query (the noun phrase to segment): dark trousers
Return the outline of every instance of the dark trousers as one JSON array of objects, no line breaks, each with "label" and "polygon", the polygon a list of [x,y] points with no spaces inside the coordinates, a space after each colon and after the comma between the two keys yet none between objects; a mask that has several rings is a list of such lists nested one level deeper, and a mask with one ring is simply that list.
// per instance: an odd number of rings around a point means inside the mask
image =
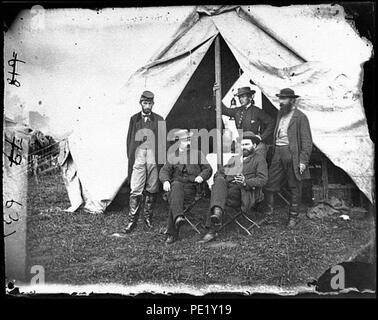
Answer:
[{"label": "dark trousers", "polygon": [[300,203],[301,181],[296,178],[294,170],[292,156],[289,150],[289,146],[276,146],[275,149],[268,175],[269,177],[265,190],[269,192],[276,192],[280,190],[283,185],[287,182],[291,194],[292,200],[291,206],[295,210]]},{"label": "dark trousers", "polygon": [[223,211],[225,208],[225,206],[236,208],[241,208],[241,192],[240,187],[235,184],[230,183],[223,177],[216,177],[213,184],[211,193],[210,208],[207,215],[206,223],[206,227],[210,228],[211,224],[210,218],[212,211],[215,206],[220,207]]},{"label": "dark trousers", "polygon": [[168,221],[167,234],[177,236],[177,231],[174,224],[175,220],[179,215],[183,215],[184,205],[189,204],[193,201],[196,195],[197,190],[196,183],[188,182],[173,181],[171,184],[171,191],[169,192],[168,199],[170,210],[169,209]]}]

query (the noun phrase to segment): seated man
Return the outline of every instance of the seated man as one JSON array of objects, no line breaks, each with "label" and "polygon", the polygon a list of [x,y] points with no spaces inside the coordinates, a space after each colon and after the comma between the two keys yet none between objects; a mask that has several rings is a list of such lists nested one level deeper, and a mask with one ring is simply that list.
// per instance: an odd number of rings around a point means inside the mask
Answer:
[{"label": "seated man", "polygon": [[261,140],[252,132],[248,131],[243,134],[241,141],[241,154],[237,156],[232,157],[227,164],[220,169],[215,175],[211,194],[210,207],[206,222],[206,226],[210,231],[199,241],[203,243],[213,240],[217,235],[217,228],[220,224],[225,206],[235,207],[239,207],[243,213],[247,213],[255,204],[263,200],[262,187],[266,184],[268,177],[268,173],[267,162],[262,154],[254,152]]},{"label": "seated man", "polygon": [[[168,199],[170,210],[168,219],[168,223],[166,244],[171,244],[178,240],[179,229],[185,221],[183,214],[184,208],[184,204],[194,200],[197,192],[197,185],[209,179],[212,173],[212,167],[208,164],[201,164],[201,160],[205,158],[196,150],[190,149],[191,139],[193,133],[183,129],[176,132],[176,136],[179,138],[178,148],[172,152],[168,152],[168,157],[167,162],[160,171],[159,178],[163,185],[164,191],[169,192]],[[193,159],[189,159],[192,154]]]}]

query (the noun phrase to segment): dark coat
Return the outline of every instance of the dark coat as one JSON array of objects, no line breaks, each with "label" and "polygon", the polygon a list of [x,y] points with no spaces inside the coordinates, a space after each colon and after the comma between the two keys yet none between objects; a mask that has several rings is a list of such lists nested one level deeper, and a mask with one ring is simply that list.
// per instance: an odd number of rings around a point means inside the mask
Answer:
[{"label": "dark coat", "polygon": [[222,105],[222,114],[232,117],[234,117],[237,129],[243,129],[243,131],[251,131],[256,134],[260,135],[263,142],[269,144],[274,130],[274,119],[268,115],[265,111],[253,105],[249,107],[244,116],[242,122],[240,126],[238,126],[241,115],[245,107],[228,108]]},{"label": "dark coat", "polygon": [[197,176],[201,176],[205,182],[207,180],[212,176],[212,170],[211,166],[207,163],[202,165],[200,161],[201,154],[198,150],[198,164],[190,163],[195,161],[190,161],[189,150],[186,158],[179,161],[179,163],[174,164],[169,161],[170,157],[168,155],[168,159],[160,171],[159,176],[160,181],[163,183],[166,181],[173,182],[173,181],[188,182],[194,182],[194,180]]},{"label": "dark coat", "polygon": [[153,112],[152,112],[150,117],[151,121],[145,126],[140,111],[131,117],[130,120],[127,138],[127,145],[128,167],[128,180],[130,180],[133,166],[135,159],[135,152],[138,146],[144,142],[142,141],[136,141],[135,137],[138,130],[145,128],[151,129],[155,136],[155,157],[157,165],[158,163],[158,148],[163,146],[164,150],[164,154],[166,152],[165,148],[166,144],[166,131],[164,133],[158,134],[158,122],[163,122],[161,123],[164,127],[164,130],[166,130],[166,126],[164,119],[159,115]]},{"label": "dark coat", "polygon": [[[240,186],[241,190],[241,203],[242,201],[241,209],[243,212],[247,212],[257,203],[263,200],[264,196],[261,188],[264,187],[268,180],[268,168],[266,160],[261,154],[254,152],[242,162],[240,160],[240,156],[234,156],[215,174],[214,179],[215,179],[219,176],[223,176],[229,184],[234,179],[235,175],[241,172],[246,177],[246,187]],[[232,174],[226,174],[231,173],[231,169],[233,167]]]},{"label": "dark coat", "polygon": [[[299,180],[306,179],[310,179],[310,173],[308,167],[313,145],[311,131],[308,119],[306,115],[302,111],[295,109],[291,119],[288,126],[288,132],[289,148],[291,155],[292,153],[294,171],[297,179]],[[277,117],[276,127],[275,128],[273,138],[273,154],[274,152],[275,144],[277,132],[282,113],[279,110]],[[302,163],[306,165],[306,168],[302,175],[300,174],[299,169],[299,163]]]}]

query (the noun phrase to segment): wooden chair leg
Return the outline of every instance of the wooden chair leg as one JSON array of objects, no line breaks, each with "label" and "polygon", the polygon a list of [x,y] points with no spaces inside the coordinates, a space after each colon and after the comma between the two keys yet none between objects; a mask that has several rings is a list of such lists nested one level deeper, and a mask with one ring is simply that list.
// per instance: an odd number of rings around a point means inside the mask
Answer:
[{"label": "wooden chair leg", "polygon": [[245,231],[246,231],[248,235],[252,235],[249,230],[242,225],[236,218],[235,220],[234,220],[237,225]]},{"label": "wooden chair leg", "polygon": [[[234,222],[249,235],[251,235],[253,234],[249,231],[255,226],[259,228],[261,227],[254,221],[247,216],[247,215],[240,211],[235,215],[233,216],[229,213],[226,210],[225,213],[229,218],[229,219],[230,220],[223,224],[222,225],[219,229],[219,231],[226,227],[228,225]],[[251,223],[251,226],[247,228],[238,220],[240,216],[241,216]]]},{"label": "wooden chair leg", "polygon": [[199,234],[201,234],[201,233],[196,226],[197,225],[194,225],[184,214],[184,218],[195,231]]},{"label": "wooden chair leg", "polygon": [[234,216],[233,216],[230,214],[225,210],[224,211],[227,216],[228,216],[230,220],[220,226],[222,227],[219,228],[219,232],[221,230],[233,222],[241,215],[241,212],[237,214]]},{"label": "wooden chair leg", "polygon": [[190,210],[203,198],[201,197],[197,197],[197,195],[192,203],[191,203],[185,208],[183,213],[184,217],[184,218],[192,228],[193,229],[199,234],[201,234],[201,233],[197,227],[199,224],[200,226],[200,222],[196,225],[190,221],[190,220],[187,216],[188,213],[190,213]]},{"label": "wooden chair leg", "polygon": [[279,192],[277,192],[277,195],[280,196],[283,201],[288,205],[290,205],[290,202]]},{"label": "wooden chair leg", "polygon": [[249,228],[247,229],[249,229],[254,226],[258,227],[259,228],[261,227],[254,221],[247,216],[248,215],[242,214],[245,219],[247,219],[251,224],[252,222],[252,226]]}]

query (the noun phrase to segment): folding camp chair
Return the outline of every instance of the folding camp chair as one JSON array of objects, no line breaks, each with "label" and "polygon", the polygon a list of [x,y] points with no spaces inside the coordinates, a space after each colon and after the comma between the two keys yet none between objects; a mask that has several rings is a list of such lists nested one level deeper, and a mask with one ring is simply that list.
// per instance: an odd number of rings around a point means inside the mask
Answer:
[{"label": "folding camp chair", "polygon": [[[193,200],[193,201],[188,204],[184,204],[183,216],[186,221],[191,227],[194,230],[199,234],[201,234],[201,233],[197,227],[202,226],[202,225],[201,221],[196,222],[192,221],[188,217],[190,213],[192,208],[203,198],[204,192],[203,183],[196,185],[197,190],[196,194]],[[167,192],[163,194],[163,199],[167,201],[168,201],[168,194]],[[171,214],[170,211],[169,214]]]},{"label": "folding camp chair", "polygon": [[[260,225],[249,217],[238,208],[227,206],[227,208],[230,208],[237,212],[236,214],[231,214],[228,210],[224,209],[224,215],[228,217],[228,221],[220,226],[218,230],[220,231],[221,230],[232,223],[234,223],[237,225],[249,235],[252,235],[251,230],[255,227],[260,228]],[[243,224],[243,219],[245,220]]]},{"label": "folding camp chair", "polygon": [[[225,214],[230,220],[220,226],[219,231],[228,225],[234,222],[249,235],[251,235],[250,230],[254,227],[260,227],[258,223],[249,218],[246,214],[240,211],[240,208],[236,209],[237,208],[227,207],[232,209],[238,213],[234,215],[225,210]],[[217,155],[214,153],[206,155],[206,159],[211,166],[213,170],[213,174],[207,182],[210,189],[214,182],[213,178],[217,170]],[[224,153],[223,158],[224,162],[226,162],[235,154],[231,153]],[[247,221],[243,225],[243,220]]]}]

